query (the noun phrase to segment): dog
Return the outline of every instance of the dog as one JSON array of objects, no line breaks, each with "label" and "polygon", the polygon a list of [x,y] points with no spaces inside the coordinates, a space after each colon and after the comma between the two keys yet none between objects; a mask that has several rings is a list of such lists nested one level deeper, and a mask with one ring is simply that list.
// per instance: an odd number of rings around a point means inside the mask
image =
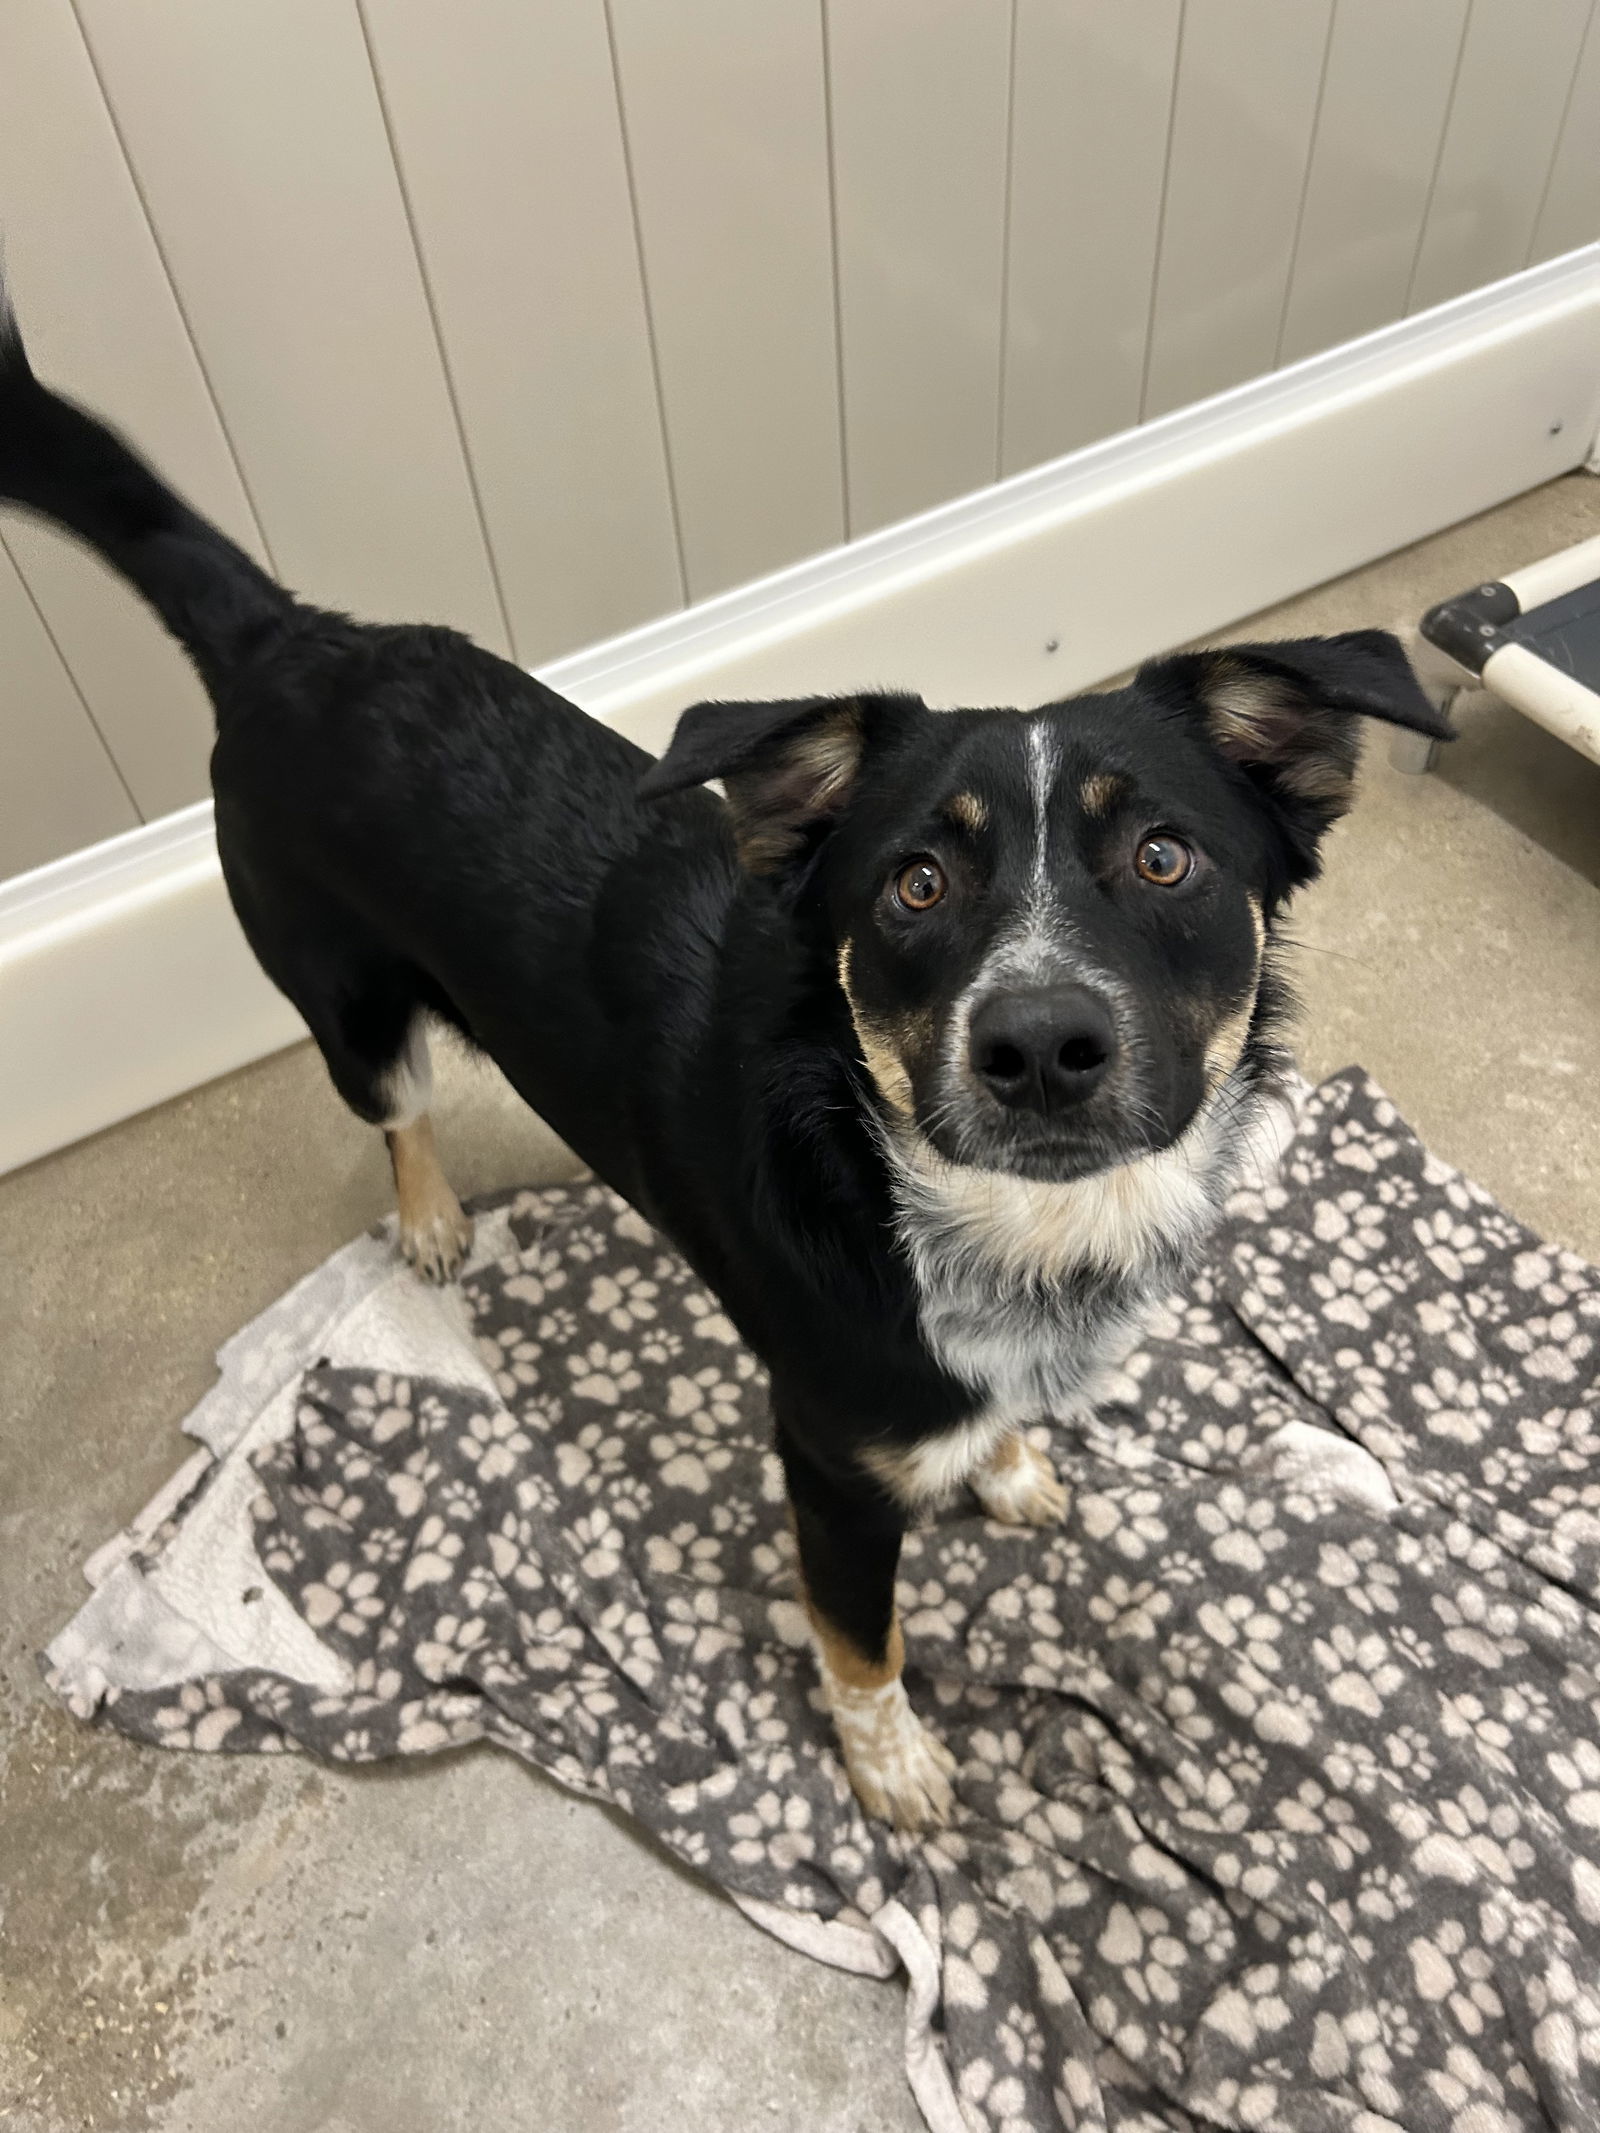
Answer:
[{"label": "dog", "polygon": [[1349,804],[1364,718],[1448,737],[1394,637],[1377,631],[1159,657],[1125,686],[1040,707],[933,711],[903,692],[691,706],[660,761],[450,628],[364,624],[297,600],[185,503],[107,425],[37,382],[10,309],[0,307],[0,496],[72,533],[130,581],[194,662],[216,710],[212,775],[221,866],[238,920],[265,972],[303,1015],[340,1096],[389,1141],[404,1253],[431,1280],[454,1275],[470,1228],[439,1164],[429,1119],[428,1023],[444,1022],[492,1058],[535,1111],[687,1257],[766,1368],[809,1619],[845,1768],[865,1811],[912,1831],[947,1821],[954,1763],[907,1701],[894,1586],[903,1531],[966,1486],[992,1518],[1043,1526],[1063,1516],[1065,1491],[1026,1427],[1069,1411],[1189,1264],[1280,1098],[1288,999],[1275,945],[1287,900],[1318,873],[1321,840]]}]

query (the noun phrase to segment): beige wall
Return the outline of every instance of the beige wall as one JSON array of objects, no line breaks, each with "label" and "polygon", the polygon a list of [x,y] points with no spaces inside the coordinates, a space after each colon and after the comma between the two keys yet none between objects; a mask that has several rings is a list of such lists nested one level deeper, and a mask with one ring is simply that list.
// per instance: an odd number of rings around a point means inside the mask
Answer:
[{"label": "beige wall", "polygon": [[[366,615],[441,618],[533,664],[1600,236],[1600,30],[1592,0],[913,0],[909,0],[5,0],[0,7],[0,232],[40,373],[111,414],[186,491],[300,591]],[[70,545],[9,513],[0,527],[0,876],[200,797],[209,726],[196,684],[144,613]]]}]

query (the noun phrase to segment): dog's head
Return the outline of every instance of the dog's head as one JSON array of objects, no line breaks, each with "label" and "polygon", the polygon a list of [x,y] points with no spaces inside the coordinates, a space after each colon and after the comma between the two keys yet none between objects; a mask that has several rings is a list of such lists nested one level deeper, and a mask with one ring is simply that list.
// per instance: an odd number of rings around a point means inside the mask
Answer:
[{"label": "dog's head", "polygon": [[797,920],[822,931],[881,1102],[951,1161],[1040,1180],[1079,1177],[1173,1143],[1245,1058],[1262,993],[1267,935],[1288,895],[1318,872],[1320,840],[1349,804],[1363,716],[1447,737],[1393,636],[1370,633],[1184,654],[1148,663],[1129,686],[1024,713],[1005,709],[931,713],[916,697],[890,695],[691,707],[641,789],[651,796],[722,778],[744,867],[791,896]]}]

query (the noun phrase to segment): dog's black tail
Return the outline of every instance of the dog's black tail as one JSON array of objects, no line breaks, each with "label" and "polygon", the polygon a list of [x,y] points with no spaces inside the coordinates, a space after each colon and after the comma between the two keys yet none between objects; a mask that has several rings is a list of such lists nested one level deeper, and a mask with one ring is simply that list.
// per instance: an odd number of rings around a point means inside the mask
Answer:
[{"label": "dog's black tail", "polygon": [[186,504],[109,426],[41,384],[32,371],[4,285],[0,280],[0,502],[15,503],[76,535],[125,577],[187,651],[212,691],[229,665],[288,617],[296,603],[243,550]]}]

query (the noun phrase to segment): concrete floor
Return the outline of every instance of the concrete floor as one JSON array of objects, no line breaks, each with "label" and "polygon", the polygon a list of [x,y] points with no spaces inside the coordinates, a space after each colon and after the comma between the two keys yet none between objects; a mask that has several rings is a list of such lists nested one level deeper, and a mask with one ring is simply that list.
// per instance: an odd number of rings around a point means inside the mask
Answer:
[{"label": "concrete floor", "polygon": [[[0,1339],[5,1391],[0,1456],[0,2125],[32,2133],[111,2127],[197,2133],[236,2123],[260,2133],[533,2133],[714,2133],[771,2126],[813,2133],[892,2133],[919,2125],[900,2074],[899,1989],[833,1974],[781,1948],[605,1814],[487,1751],[371,1774],[161,1754],[74,1724],[40,1690],[34,1655],[81,1599],[81,1560],[145,1501],[185,1453],[176,1422],[208,1384],[217,1343],[387,1205],[386,1167],[374,1137],[353,1125],[304,1050],[284,1054],[0,1181]],[[1600,771],[1481,700],[1437,776],[1401,780],[1372,748],[1361,801],[1297,917],[1306,1021],[1302,1059],[1314,1076],[1357,1059],[1375,1072],[1430,1141],[1550,1237],[1600,1256]],[[1434,599],[1600,530],[1600,481],[1576,475],[1255,621],[1240,637],[1409,622]],[[560,1174],[563,1153],[485,1071],[457,1063],[446,1072],[440,1137],[464,1190]]]}]

